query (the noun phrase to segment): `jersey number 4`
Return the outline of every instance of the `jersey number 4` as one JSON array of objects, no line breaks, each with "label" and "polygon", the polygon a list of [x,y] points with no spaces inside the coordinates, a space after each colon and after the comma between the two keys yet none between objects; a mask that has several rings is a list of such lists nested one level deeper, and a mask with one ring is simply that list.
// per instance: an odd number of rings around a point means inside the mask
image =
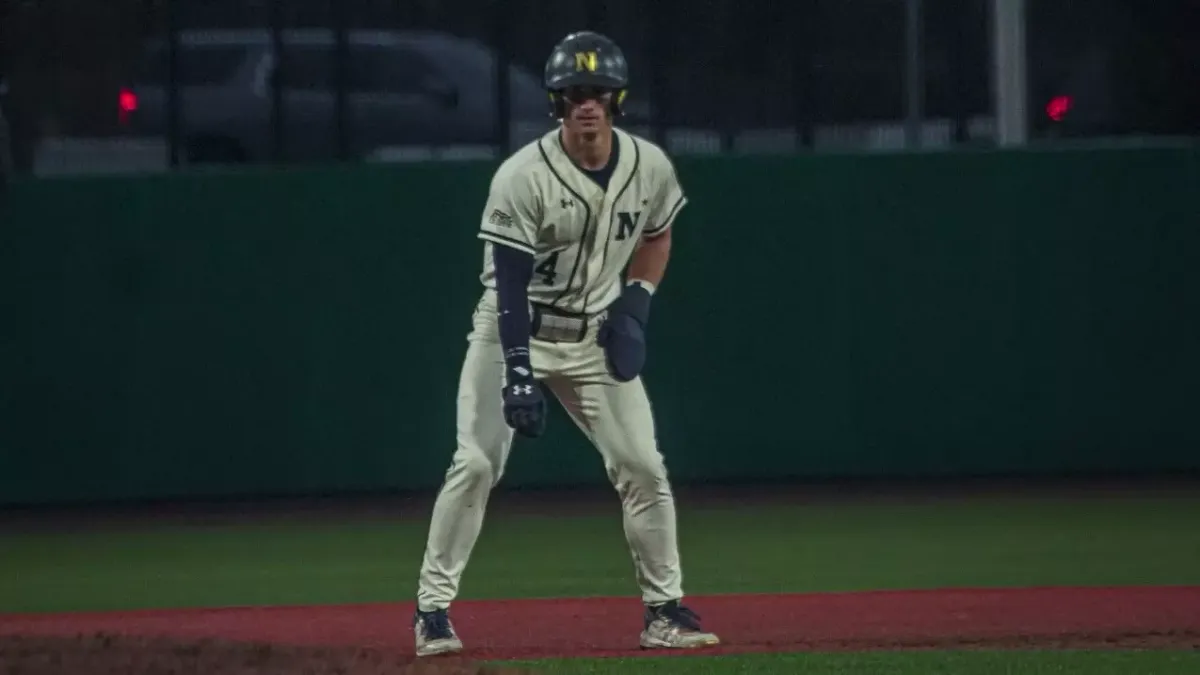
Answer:
[{"label": "jersey number 4", "polygon": [[556,251],[549,255],[546,259],[534,268],[535,273],[539,275],[541,284],[545,286],[552,286],[557,278],[557,266],[560,252]]}]

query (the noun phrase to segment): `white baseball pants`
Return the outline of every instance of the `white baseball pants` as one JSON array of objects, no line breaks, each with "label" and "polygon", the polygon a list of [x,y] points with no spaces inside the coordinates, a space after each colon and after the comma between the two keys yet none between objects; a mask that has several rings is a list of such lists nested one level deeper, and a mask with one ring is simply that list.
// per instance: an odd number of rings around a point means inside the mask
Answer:
[{"label": "white baseball pants", "polygon": [[[570,344],[531,341],[531,360],[537,379],[542,380],[602,456],[609,477],[620,498],[624,516],[624,530],[644,603],[654,604],[682,598],[680,559],[677,544],[675,503],[663,459],[657,448],[651,407],[641,379],[619,384],[608,374],[602,349],[596,343],[594,326],[582,342]],[[418,584],[417,604],[424,611],[447,607],[457,596],[461,579],[482,526],[489,494],[502,477],[514,434],[503,418],[501,393],[505,368],[497,330],[495,294],[488,290],[477,305],[459,383],[457,407],[457,449],[435,503]]]}]

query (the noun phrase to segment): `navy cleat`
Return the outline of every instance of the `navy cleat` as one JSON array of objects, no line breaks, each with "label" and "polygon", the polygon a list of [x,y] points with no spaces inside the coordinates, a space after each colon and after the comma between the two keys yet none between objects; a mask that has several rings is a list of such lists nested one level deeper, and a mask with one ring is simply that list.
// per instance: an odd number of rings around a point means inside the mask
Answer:
[{"label": "navy cleat", "polygon": [[700,617],[691,610],[683,606],[677,600],[660,605],[645,607],[645,626],[640,638],[640,646],[644,649],[690,649],[717,645],[721,642],[716,635],[702,630],[699,621]]},{"label": "navy cleat", "polygon": [[449,619],[447,610],[440,609],[428,612],[417,611],[414,617],[414,629],[416,644],[416,653],[417,657],[457,653],[463,650],[463,644],[456,634]]}]

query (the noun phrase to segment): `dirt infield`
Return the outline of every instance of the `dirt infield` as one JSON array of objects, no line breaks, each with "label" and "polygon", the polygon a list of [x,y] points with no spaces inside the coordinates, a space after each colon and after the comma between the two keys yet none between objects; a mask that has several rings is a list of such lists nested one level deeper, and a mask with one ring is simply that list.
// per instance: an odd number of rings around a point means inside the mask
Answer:
[{"label": "dirt infield", "polygon": [[[1200,587],[974,589],[783,595],[741,595],[696,597],[688,601],[721,636],[725,644],[704,653],[964,648],[1200,648]],[[240,672],[227,661],[256,663],[258,672],[287,672],[285,665],[300,659],[328,665],[308,672],[384,673],[413,672],[410,623],[413,606],[404,604],[162,610],[114,613],[0,615],[0,649],[11,674],[47,675],[39,649],[53,648],[74,655],[105,653],[124,664],[157,658],[226,659],[226,667],[198,672]],[[635,598],[568,599],[459,602],[452,613],[472,661],[525,658],[639,655],[636,645],[641,609]],[[444,662],[437,672],[488,672],[466,661],[457,664]],[[134,672],[88,668],[86,672]]]},{"label": "dirt infield", "polygon": [[7,675],[178,675],[186,673],[201,675],[484,675],[518,675],[532,672],[525,669],[484,665],[466,658],[452,658],[420,661],[388,651],[348,647],[334,648],[244,643],[219,640],[179,640],[168,638],[146,638],[106,635],[90,635],[75,637],[22,637],[0,636],[0,671]]}]

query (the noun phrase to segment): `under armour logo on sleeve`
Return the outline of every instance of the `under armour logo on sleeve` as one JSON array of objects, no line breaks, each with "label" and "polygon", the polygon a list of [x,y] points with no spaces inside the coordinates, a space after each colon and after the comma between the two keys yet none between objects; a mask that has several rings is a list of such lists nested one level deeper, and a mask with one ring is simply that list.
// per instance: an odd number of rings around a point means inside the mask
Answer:
[{"label": "under armour logo on sleeve", "polygon": [[533,390],[532,385],[528,384],[518,384],[514,385],[512,390],[514,395],[531,395]]}]

